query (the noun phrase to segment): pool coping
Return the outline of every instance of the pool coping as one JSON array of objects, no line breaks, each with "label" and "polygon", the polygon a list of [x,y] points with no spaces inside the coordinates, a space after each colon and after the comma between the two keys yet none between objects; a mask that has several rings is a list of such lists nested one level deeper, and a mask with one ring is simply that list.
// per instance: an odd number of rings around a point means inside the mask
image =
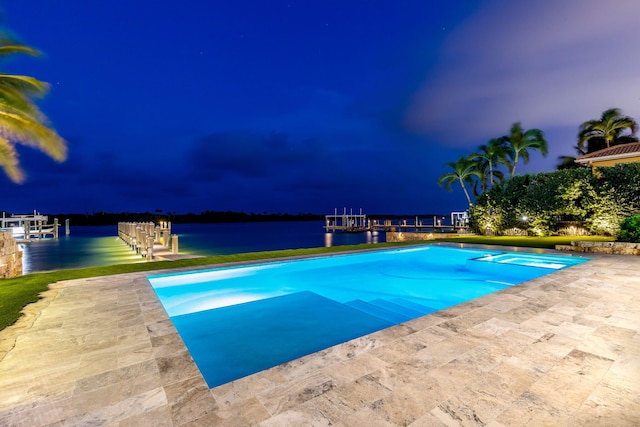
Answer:
[{"label": "pool coping", "polygon": [[[315,424],[362,425],[499,425],[553,424],[581,425],[603,420],[616,425],[631,425],[639,423],[640,313],[636,310],[640,286],[640,267],[634,257],[588,254],[591,261],[344,343],[294,361],[209,390],[145,277],[149,275],[214,268],[218,265],[81,279],[53,284],[42,300],[28,306],[18,323],[0,332],[0,424],[33,426],[93,424],[128,425],[252,425]],[[526,252],[568,254],[550,250],[530,249]],[[500,251],[509,248],[490,246]]]}]

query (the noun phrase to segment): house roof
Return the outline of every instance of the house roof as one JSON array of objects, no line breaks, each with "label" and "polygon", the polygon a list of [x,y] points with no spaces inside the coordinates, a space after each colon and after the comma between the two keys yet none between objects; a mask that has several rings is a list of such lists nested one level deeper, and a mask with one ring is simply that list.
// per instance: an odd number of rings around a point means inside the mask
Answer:
[{"label": "house roof", "polygon": [[598,161],[611,160],[632,157],[640,157],[640,142],[633,142],[635,143],[620,144],[584,155],[576,158],[575,162],[582,163],[588,163],[592,161]]}]

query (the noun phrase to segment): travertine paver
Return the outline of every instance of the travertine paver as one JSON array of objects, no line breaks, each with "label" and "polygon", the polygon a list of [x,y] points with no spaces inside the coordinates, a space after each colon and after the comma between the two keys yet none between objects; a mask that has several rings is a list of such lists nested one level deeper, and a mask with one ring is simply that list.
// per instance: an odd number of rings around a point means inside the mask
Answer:
[{"label": "travertine paver", "polygon": [[630,256],[594,255],[592,261],[354,340],[213,389],[208,388],[146,278],[149,272],[55,283],[42,300],[27,307],[25,316],[15,325],[0,332],[0,425],[15,426],[101,425],[120,426],[242,425],[435,426],[563,426],[640,426],[640,258]]}]

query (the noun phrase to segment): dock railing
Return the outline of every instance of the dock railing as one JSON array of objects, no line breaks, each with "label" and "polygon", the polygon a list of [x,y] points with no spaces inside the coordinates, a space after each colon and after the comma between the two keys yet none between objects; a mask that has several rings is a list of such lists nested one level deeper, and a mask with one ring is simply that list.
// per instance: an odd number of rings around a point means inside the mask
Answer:
[{"label": "dock railing", "polygon": [[57,218],[53,219],[53,224],[49,224],[49,217],[45,215],[41,215],[34,212],[34,214],[26,214],[12,215],[8,216],[3,212],[2,218],[0,218],[0,230],[11,232],[13,237],[19,240],[28,241],[35,239],[41,239],[51,237],[57,239],[59,235],[59,223]]},{"label": "dock railing", "polygon": [[336,212],[331,215],[325,215],[325,229],[326,233],[343,232],[383,231],[387,232],[402,231],[404,232],[409,231],[421,232],[425,231],[438,232],[463,232],[468,229],[468,220],[466,212],[452,212],[449,221],[446,215],[430,215],[423,217],[416,216],[413,218],[378,219],[368,218],[361,210],[359,214],[347,213],[345,209],[341,215]]},{"label": "dock railing", "polygon": [[171,248],[172,254],[177,254],[178,248],[178,235],[171,235],[171,222],[166,222],[162,221],[158,224],[151,222],[118,222],[118,236],[137,253],[145,257],[150,261],[153,259],[153,249],[155,244],[159,244],[165,248]]}]

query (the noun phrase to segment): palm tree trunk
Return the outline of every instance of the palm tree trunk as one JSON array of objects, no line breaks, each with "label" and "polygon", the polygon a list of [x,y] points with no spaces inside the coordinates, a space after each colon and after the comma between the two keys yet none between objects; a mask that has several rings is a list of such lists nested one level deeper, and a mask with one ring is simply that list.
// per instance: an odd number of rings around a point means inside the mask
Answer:
[{"label": "palm tree trunk", "polygon": [[490,181],[490,186],[493,187],[494,180],[493,173],[492,162],[489,162]]},{"label": "palm tree trunk", "polygon": [[462,179],[459,179],[460,184],[464,192],[468,202],[469,207],[471,205],[471,201],[470,196]]}]

